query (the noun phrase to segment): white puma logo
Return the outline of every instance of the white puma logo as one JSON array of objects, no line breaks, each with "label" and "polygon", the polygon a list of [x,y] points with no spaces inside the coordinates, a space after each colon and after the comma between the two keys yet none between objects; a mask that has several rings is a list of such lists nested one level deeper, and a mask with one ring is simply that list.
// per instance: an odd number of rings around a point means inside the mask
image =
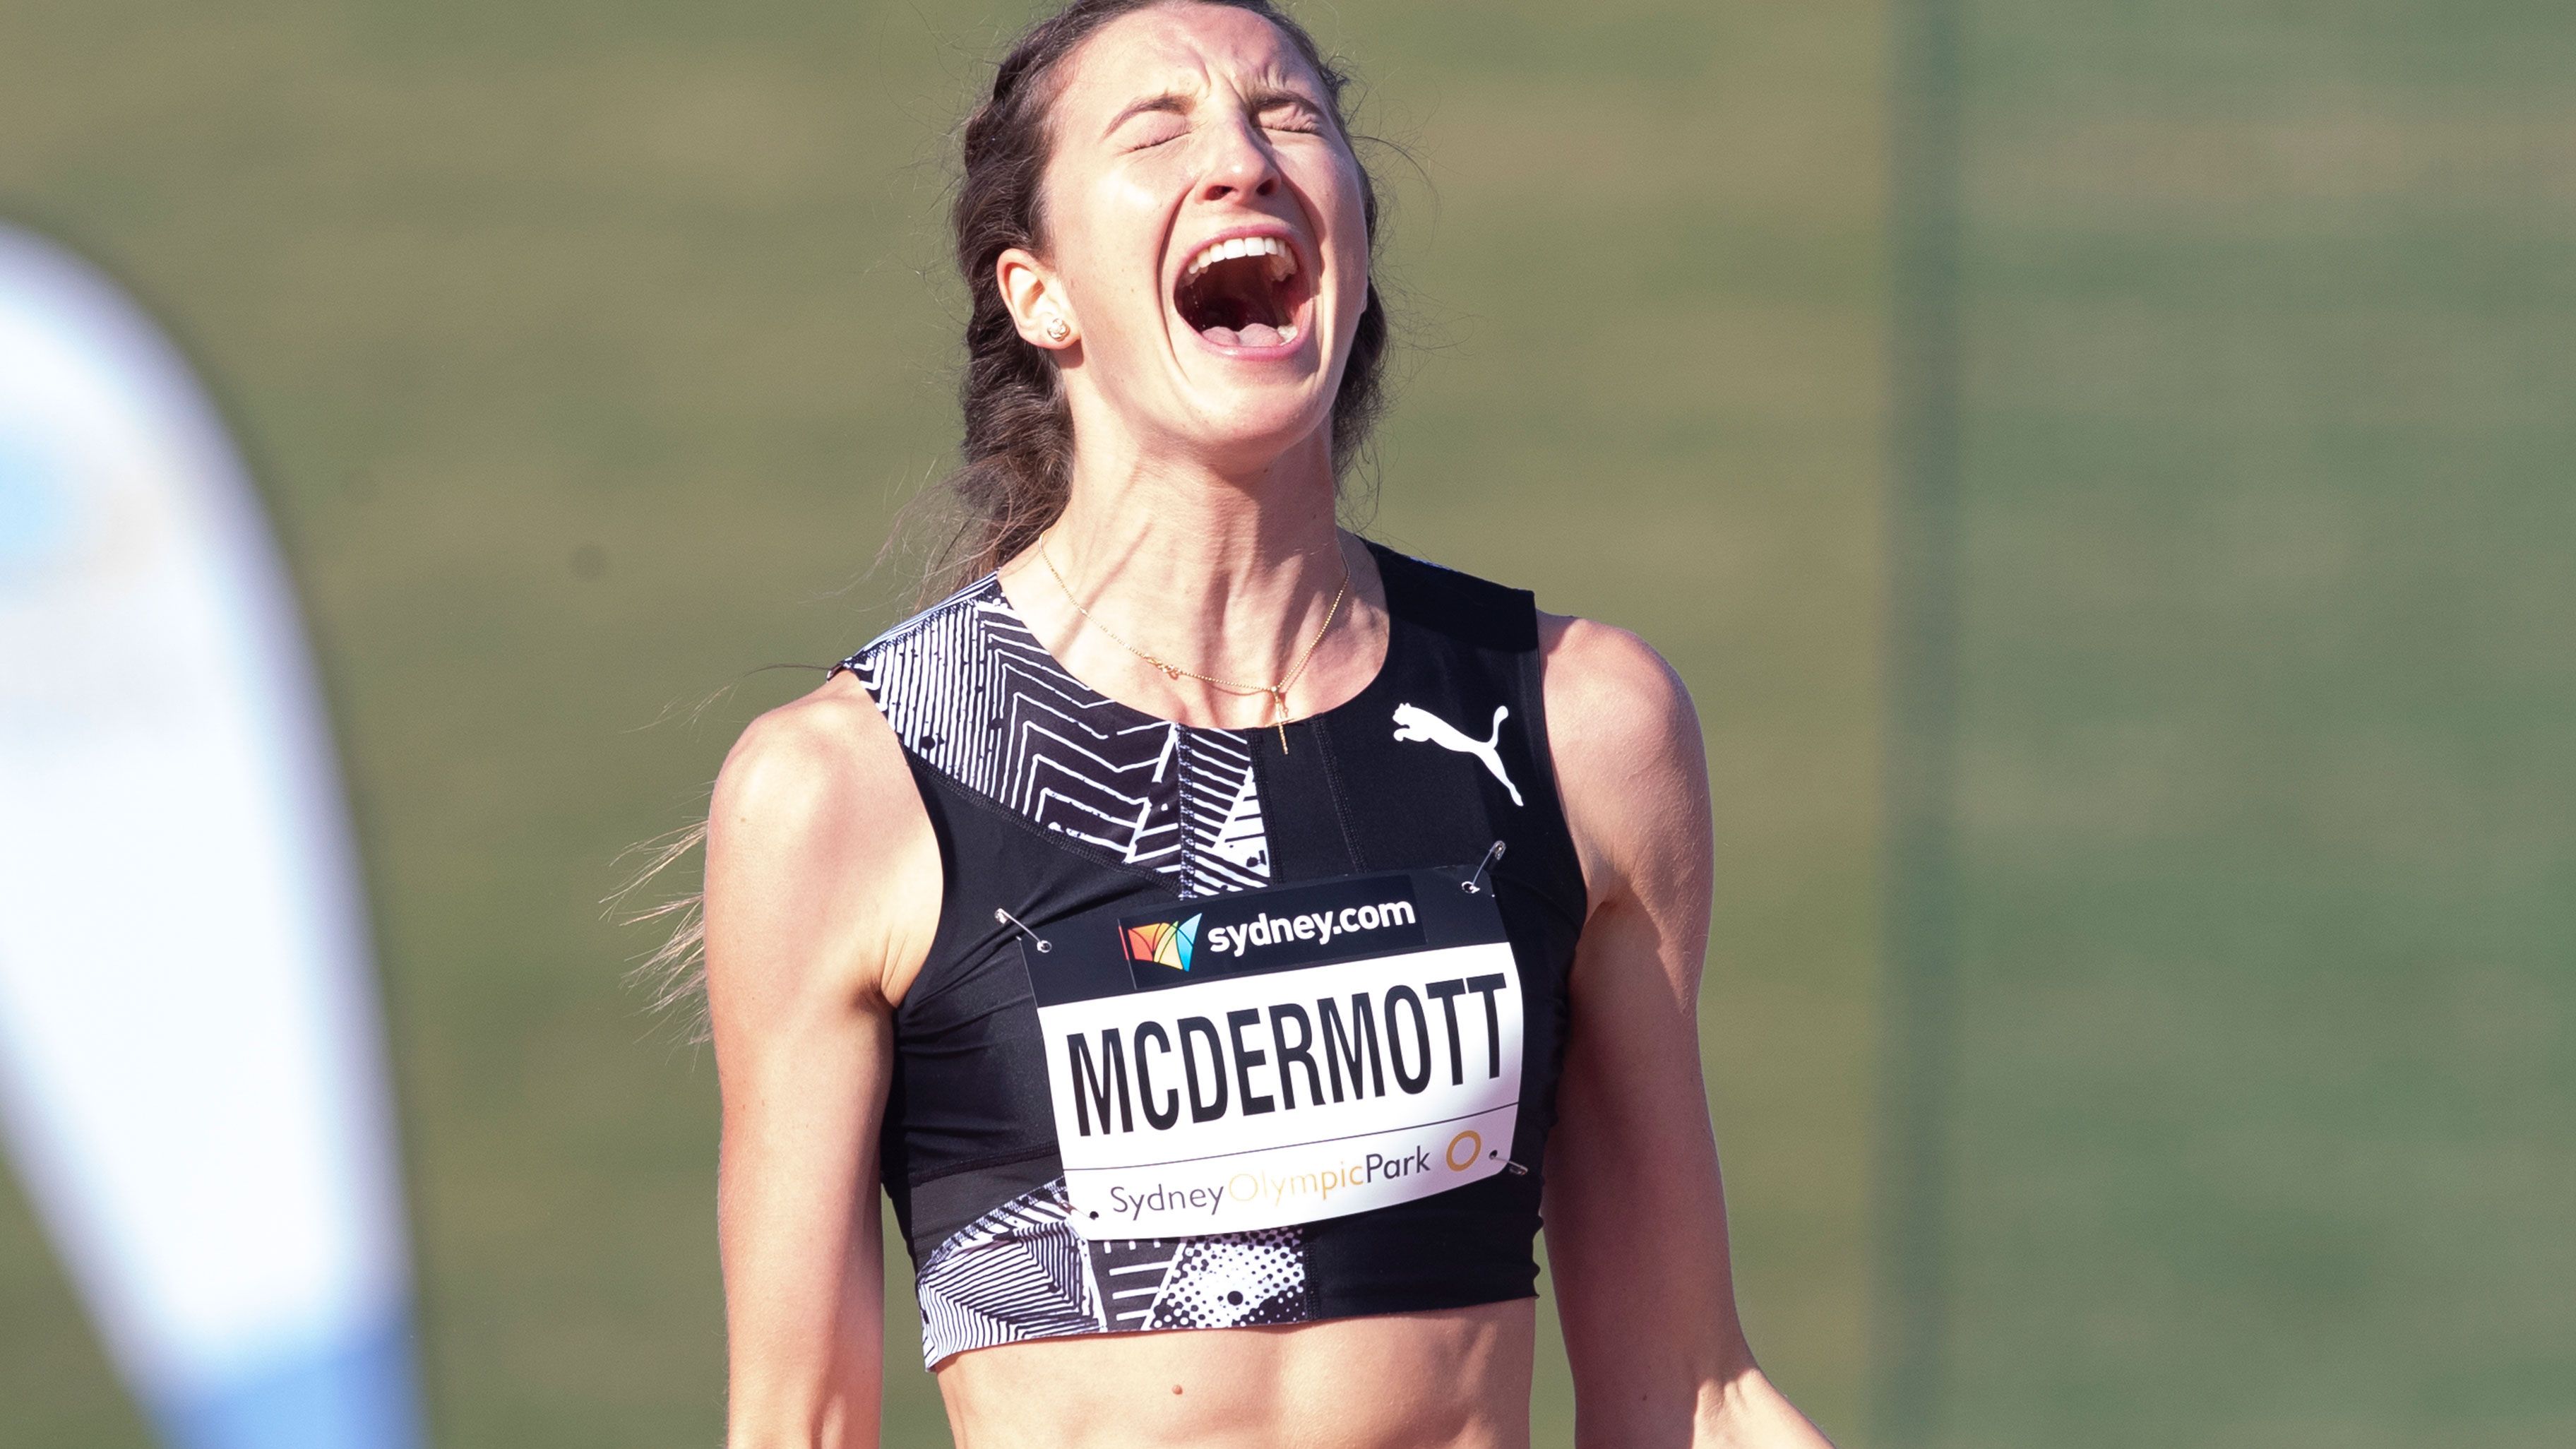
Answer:
[{"label": "white puma logo", "polygon": [[1396,727],[1393,737],[1398,742],[1428,741],[1450,751],[1475,755],[1504,787],[1516,807],[1523,803],[1520,793],[1506,773],[1496,748],[1501,724],[1509,716],[1508,706],[1498,706],[1494,713],[1491,733],[1486,741],[1476,741],[1445,721],[1423,709],[1408,703],[1398,705],[1392,715]]}]

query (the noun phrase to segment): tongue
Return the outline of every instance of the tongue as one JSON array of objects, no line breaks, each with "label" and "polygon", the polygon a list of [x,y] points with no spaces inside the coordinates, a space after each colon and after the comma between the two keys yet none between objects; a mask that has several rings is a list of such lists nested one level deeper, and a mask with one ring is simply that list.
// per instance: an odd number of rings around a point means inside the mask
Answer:
[{"label": "tongue", "polygon": [[1224,346],[1273,347],[1280,345],[1285,339],[1280,331],[1266,324],[1251,323],[1239,330],[1218,326],[1203,329],[1201,334],[1211,341]]}]

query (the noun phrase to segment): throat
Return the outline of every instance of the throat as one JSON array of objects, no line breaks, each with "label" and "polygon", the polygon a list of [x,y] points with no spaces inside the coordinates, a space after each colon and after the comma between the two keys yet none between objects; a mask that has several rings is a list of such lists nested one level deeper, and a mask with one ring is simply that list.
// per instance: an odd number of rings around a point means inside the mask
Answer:
[{"label": "throat", "polygon": [[1295,316],[1304,299],[1300,276],[1281,273],[1271,257],[1245,256],[1208,264],[1185,279],[1175,300],[1180,314],[1192,329],[1219,345],[1269,348],[1293,342],[1299,334]]},{"label": "throat", "polygon": [[[1075,516],[1051,529],[1004,581],[1015,603],[1073,673],[1148,715],[1198,727],[1262,732],[1283,751],[1293,748],[1283,728],[1339,701],[1355,643],[1362,654],[1381,631],[1364,586],[1375,575],[1360,551],[1348,548],[1328,520],[1301,548],[1177,547],[1146,577],[1132,562],[1160,551],[1136,546],[1132,528],[1113,545]],[[1124,678],[1133,694],[1111,682]]]}]

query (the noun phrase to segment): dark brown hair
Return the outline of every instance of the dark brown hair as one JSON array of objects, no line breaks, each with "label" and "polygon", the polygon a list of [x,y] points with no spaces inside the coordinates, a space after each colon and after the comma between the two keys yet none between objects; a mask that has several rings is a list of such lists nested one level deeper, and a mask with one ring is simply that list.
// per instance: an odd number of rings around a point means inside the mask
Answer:
[{"label": "dark brown hair", "polygon": [[[1027,547],[1065,507],[1073,449],[1072,425],[1053,355],[1021,339],[1001,294],[995,268],[1002,252],[1016,246],[1044,253],[1041,185],[1050,150],[1052,105],[1060,89],[1057,69],[1083,42],[1112,20],[1164,3],[1216,4],[1251,12],[1271,23],[1320,77],[1346,147],[1352,140],[1343,99],[1350,78],[1323,54],[1308,31],[1268,0],[1076,0],[1027,29],[997,67],[989,89],[962,128],[961,175],[952,208],[955,258],[970,298],[960,396],[964,428],[961,464],[943,487],[955,517],[924,581],[931,595],[989,571]],[[1362,447],[1380,409],[1388,324],[1378,289],[1371,283],[1332,411],[1332,459],[1337,472],[1347,468]],[[1360,163],[1364,219],[1374,254],[1379,208],[1373,179]]]}]

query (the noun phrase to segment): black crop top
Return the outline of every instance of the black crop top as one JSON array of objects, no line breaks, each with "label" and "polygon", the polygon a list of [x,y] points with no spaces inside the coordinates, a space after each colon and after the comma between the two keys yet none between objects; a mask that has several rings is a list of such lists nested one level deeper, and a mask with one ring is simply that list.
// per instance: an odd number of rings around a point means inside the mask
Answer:
[{"label": "black crop top", "polygon": [[[935,830],[946,883],[938,929],[924,966],[894,1015],[894,1065],[882,1136],[883,1179],[914,1260],[928,1365],[968,1349],[1053,1335],[1283,1323],[1494,1302],[1533,1295],[1541,1165],[1565,1039],[1566,979],[1587,899],[1547,748],[1532,597],[1373,546],[1392,622],[1379,675],[1347,703],[1278,731],[1184,727],[1116,703],[1073,678],[1041,646],[990,576],[896,627],[847,661],[894,727]],[[1441,1127],[1449,1151],[1356,1153],[1374,1139],[1338,1134],[1369,1175],[1416,1173],[1317,1209],[1244,1198],[1241,1230],[1184,1232],[1171,1214],[1144,1215],[1136,1178],[1103,1189],[1059,1142],[1059,1113],[1080,1110],[1081,1150],[1110,1125],[1113,1100],[1138,1145],[1177,1120],[1172,1140],[1235,1129],[1203,1123],[1202,1076],[1217,1113],[1287,1109],[1249,1124],[1274,1134],[1343,1114],[1461,1101],[1492,1139]],[[1177,1016],[1173,1033],[1130,1022],[1136,1076],[1113,1028],[1103,1056],[1051,1057],[1033,973],[1107,969],[1126,985],[1222,990],[1224,962],[1250,960],[1275,925],[1282,957],[1346,956],[1331,994],[1287,992],[1269,1010]],[[1368,955],[1376,911],[1291,908],[1332,891],[1282,889],[1360,877],[1362,895],[1424,897],[1421,930],[1386,906],[1387,932],[1422,950],[1472,938],[1450,980],[1400,984],[1395,964],[1453,957]],[[1133,1203],[1144,1237],[1105,1237],[1096,1221]],[[1518,1077],[1465,1100],[1484,1068],[1505,1077],[1504,1037],[1518,1054]],[[1343,1106],[1340,1063],[1314,1032],[1328,1026],[1347,1051],[1354,1105]],[[1482,881],[1482,892],[1471,921],[1444,883]],[[1396,1085],[1375,1070],[1379,1008]],[[1345,1004],[1372,1032],[1364,1062]],[[1259,899],[1191,902],[1278,890],[1275,912]],[[1176,1208],[1196,1180],[1173,1167]],[[1446,1187],[1463,1154],[1478,1175]],[[1471,965],[1505,951],[1503,976]],[[1232,1031],[1232,1093],[1219,1034]],[[1038,937],[1082,948],[1035,953]]]}]

